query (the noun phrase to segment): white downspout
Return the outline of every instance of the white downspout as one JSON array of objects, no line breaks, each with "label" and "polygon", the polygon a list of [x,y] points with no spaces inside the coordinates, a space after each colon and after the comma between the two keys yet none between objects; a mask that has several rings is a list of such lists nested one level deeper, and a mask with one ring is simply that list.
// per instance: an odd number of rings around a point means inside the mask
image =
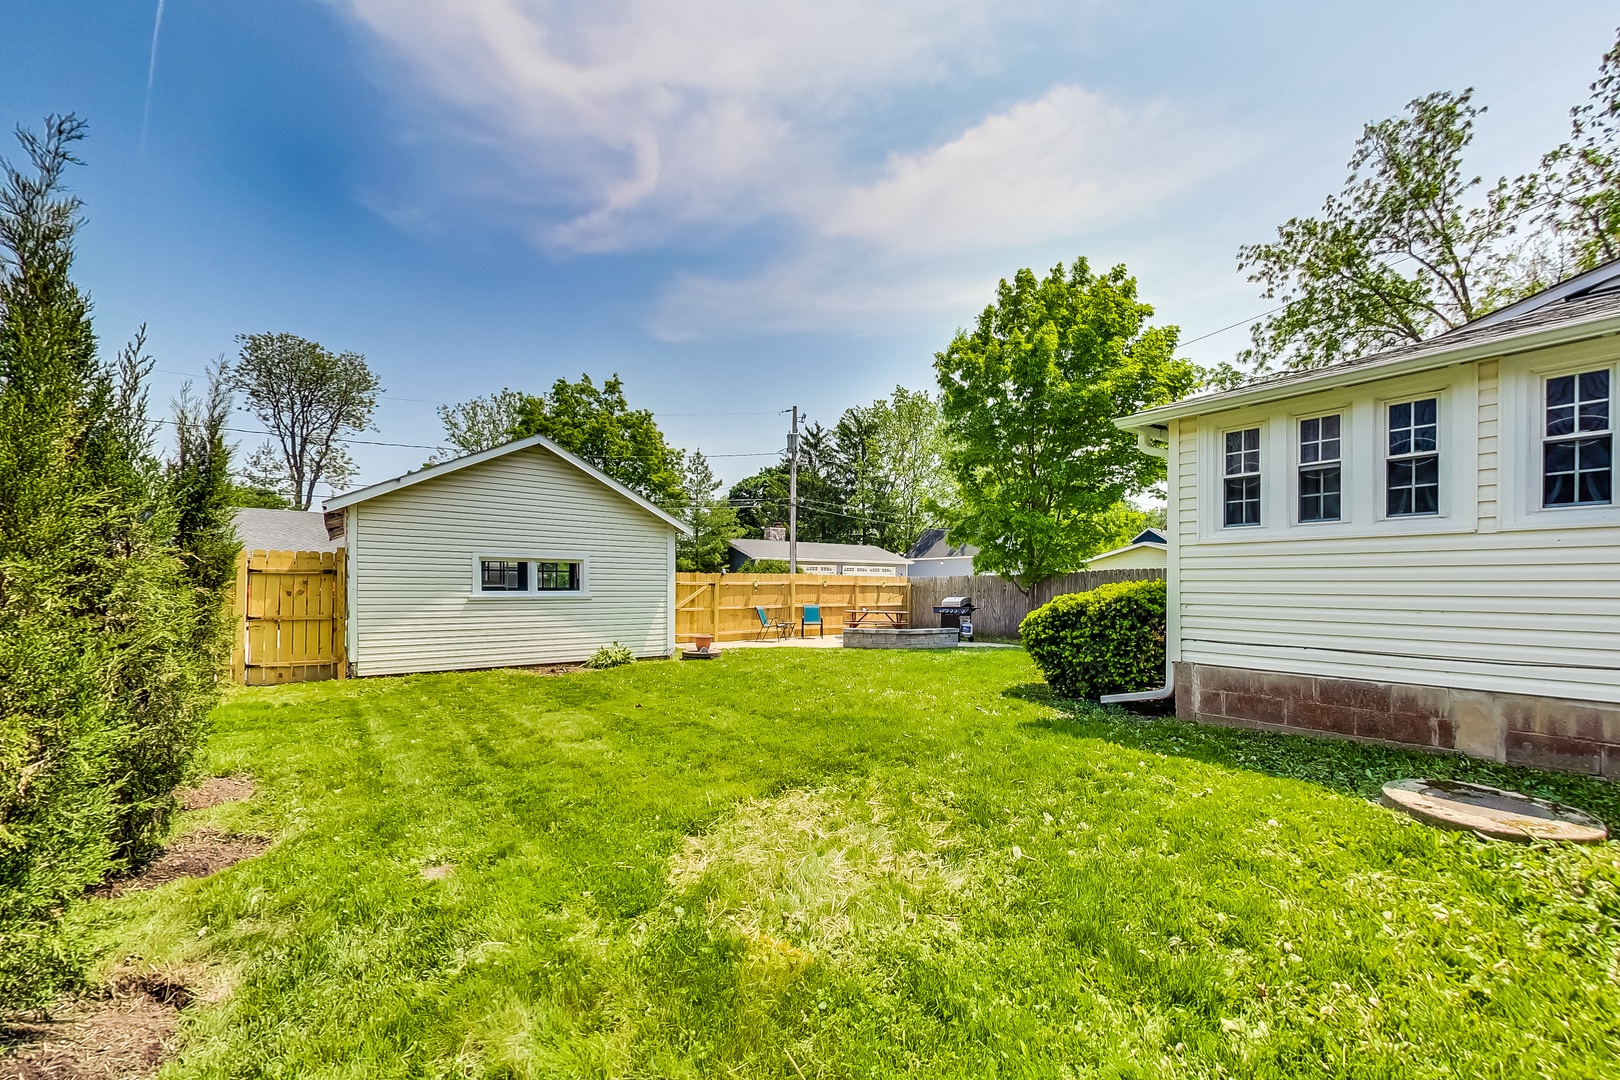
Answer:
[{"label": "white downspout", "polygon": [[[1175,693],[1174,684],[1174,666],[1169,654],[1167,642],[1164,684],[1161,688],[1138,692],[1106,695],[1101,696],[1099,700],[1101,704],[1119,704],[1162,701],[1173,699]],[[1167,460],[1169,452],[1168,443],[1168,427],[1155,425],[1136,429],[1138,449],[1151,456]]]}]

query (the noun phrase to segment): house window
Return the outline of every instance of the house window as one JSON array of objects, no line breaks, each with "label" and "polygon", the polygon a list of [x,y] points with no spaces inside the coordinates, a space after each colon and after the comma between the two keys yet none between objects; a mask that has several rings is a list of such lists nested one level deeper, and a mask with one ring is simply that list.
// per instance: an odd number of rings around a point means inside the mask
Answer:
[{"label": "house window", "polygon": [[1224,523],[1227,527],[1260,525],[1260,429],[1257,427],[1225,433]]},{"label": "house window", "polygon": [[480,589],[486,592],[528,592],[528,565],[522,561],[499,560],[480,560]]},{"label": "house window", "polygon": [[1434,397],[1388,405],[1388,440],[1386,507],[1388,517],[1439,514],[1438,399]]},{"label": "house window", "polygon": [[1341,416],[1337,414],[1299,421],[1299,519],[1303,522],[1338,521],[1341,516]]},{"label": "house window", "polygon": [[1543,505],[1548,507],[1587,504],[1609,504],[1612,500],[1612,448],[1611,374],[1608,369],[1546,379],[1545,430],[1543,448]]},{"label": "house window", "polygon": [[537,587],[539,591],[579,591],[580,564],[575,562],[543,562],[538,563],[538,583]]}]

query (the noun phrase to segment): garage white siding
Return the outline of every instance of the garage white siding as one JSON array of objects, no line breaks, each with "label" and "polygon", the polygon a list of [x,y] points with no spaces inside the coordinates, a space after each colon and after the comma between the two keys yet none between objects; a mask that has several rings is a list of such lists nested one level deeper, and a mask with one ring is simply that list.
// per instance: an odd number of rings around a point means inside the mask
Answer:
[{"label": "garage white siding", "polygon": [[[351,609],[350,656],[360,676],[580,661],[604,644],[619,641],[639,657],[667,656],[674,651],[673,599],[675,528],[544,447],[534,446],[357,502],[347,508]],[[473,589],[475,561],[480,558],[577,558],[585,563],[586,595],[480,595]]]},{"label": "garage white siding", "polygon": [[[1620,346],[1610,339],[1464,365],[1169,423],[1172,658],[1199,665],[1620,703],[1620,514],[1612,507],[1540,509],[1539,386],[1544,375],[1616,363]],[[1442,398],[1442,514],[1429,518],[1386,518],[1382,513],[1382,412],[1389,401],[1434,393]],[[1344,415],[1344,522],[1297,523],[1295,439],[1299,419],[1333,411]],[[1222,524],[1220,439],[1225,431],[1252,425],[1263,429],[1263,522],[1258,527],[1226,528]]]}]

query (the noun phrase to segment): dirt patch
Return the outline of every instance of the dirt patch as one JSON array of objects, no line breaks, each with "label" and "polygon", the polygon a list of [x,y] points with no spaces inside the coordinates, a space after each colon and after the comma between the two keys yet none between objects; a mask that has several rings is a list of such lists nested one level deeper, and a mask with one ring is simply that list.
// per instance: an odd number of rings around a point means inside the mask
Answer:
[{"label": "dirt patch", "polygon": [[175,794],[183,811],[193,811],[210,808],[229,803],[245,801],[254,794],[255,786],[249,776],[215,776],[197,787],[178,790]]},{"label": "dirt patch", "polygon": [[185,986],[153,975],[118,977],[102,996],[73,999],[50,1015],[37,1015],[0,1024],[0,1078],[7,1080],[93,1080],[145,1077],[154,1074],[168,1057],[181,1010],[192,998]]},{"label": "dirt patch", "polygon": [[136,874],[111,880],[92,891],[91,895],[105,898],[157,887],[182,878],[205,877],[262,853],[270,847],[270,839],[258,836],[221,833],[213,830],[203,829],[187,833],[173,841],[157,858]]},{"label": "dirt patch", "polygon": [[573,674],[586,670],[582,663],[564,663],[560,664],[532,665],[518,667],[513,670],[523,673],[546,676],[553,676]]},{"label": "dirt patch", "polygon": [[443,880],[449,878],[453,872],[453,866],[449,864],[439,864],[423,867],[420,872],[421,877],[427,880]]}]

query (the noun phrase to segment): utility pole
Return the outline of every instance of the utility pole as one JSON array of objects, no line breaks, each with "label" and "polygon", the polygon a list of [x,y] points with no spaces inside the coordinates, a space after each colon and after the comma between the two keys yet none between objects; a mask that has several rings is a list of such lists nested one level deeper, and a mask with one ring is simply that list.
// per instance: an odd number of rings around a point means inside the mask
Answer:
[{"label": "utility pole", "polygon": [[796,404],[792,409],[792,425],[788,440],[788,448],[790,460],[789,524],[788,529],[788,566],[790,575],[797,573],[797,545],[796,530],[797,508],[797,467],[799,435],[799,413]]}]

